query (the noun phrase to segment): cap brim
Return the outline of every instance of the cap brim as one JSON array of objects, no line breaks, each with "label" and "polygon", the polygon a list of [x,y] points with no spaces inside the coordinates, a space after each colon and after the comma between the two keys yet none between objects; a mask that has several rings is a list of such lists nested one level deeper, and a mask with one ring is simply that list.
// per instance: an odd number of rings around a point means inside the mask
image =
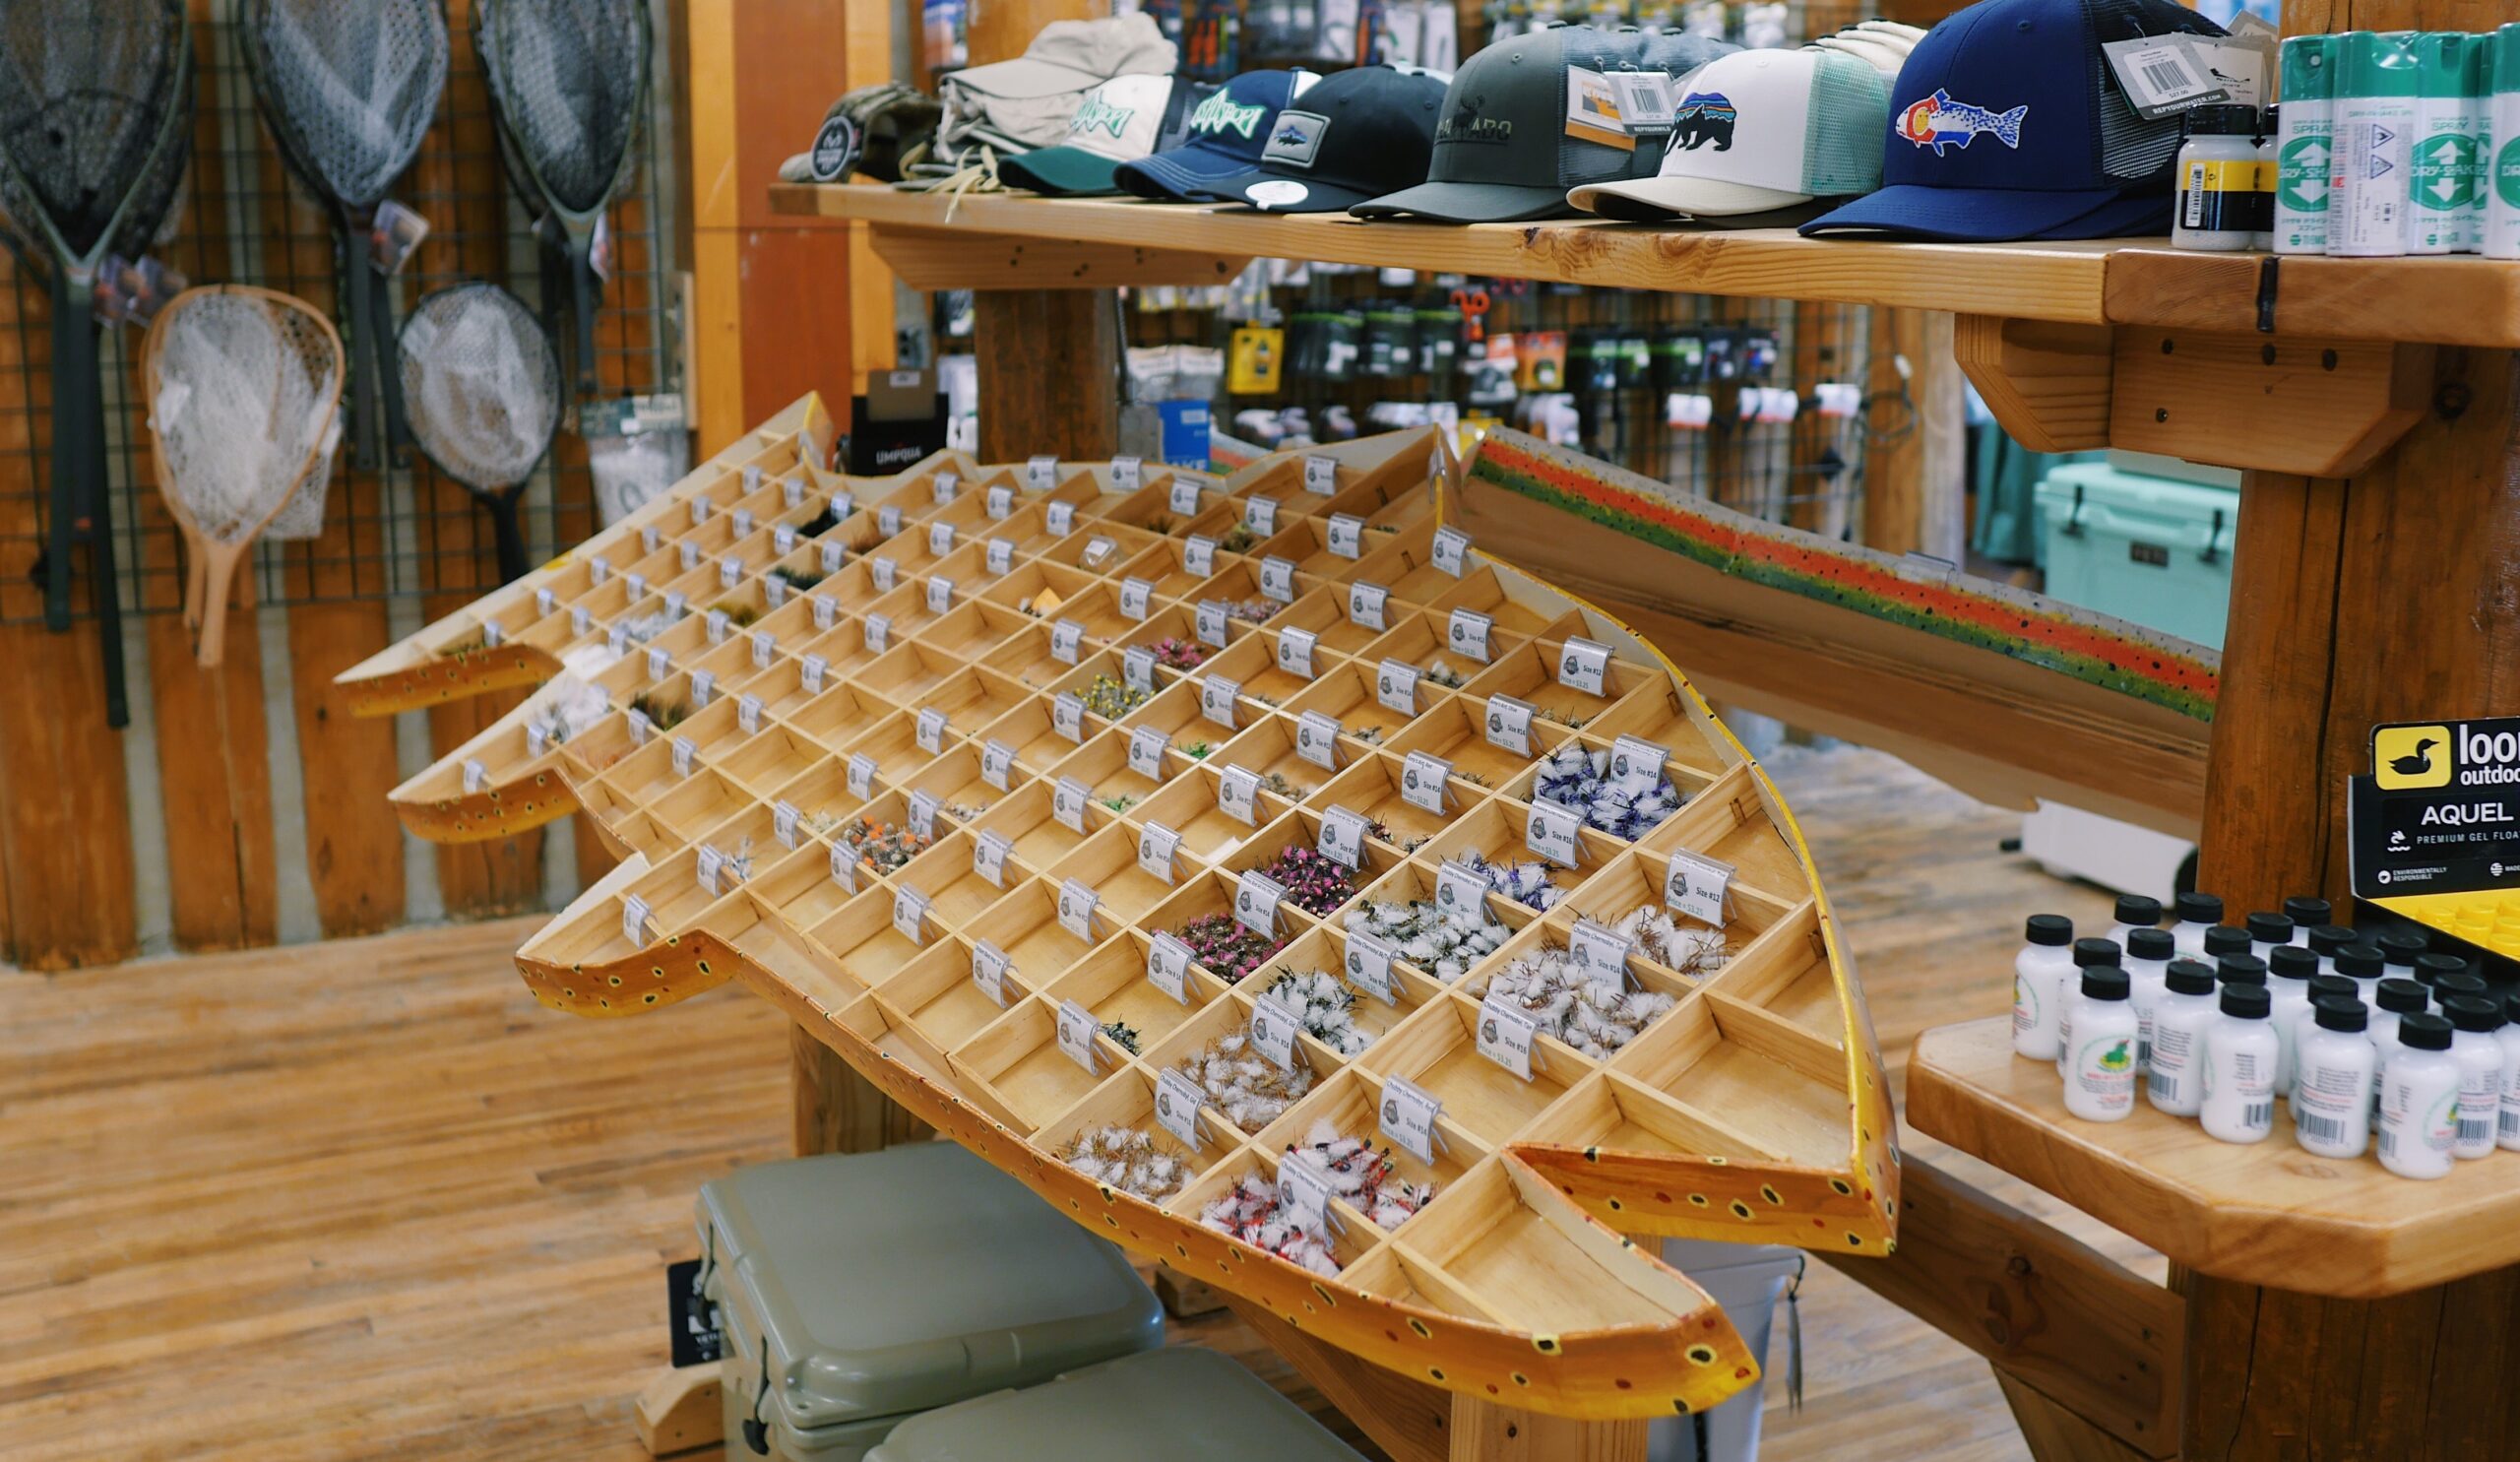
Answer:
[{"label": "cap brim", "polygon": [[1769,213],[1809,203],[1812,196],[1731,181],[1680,176],[1660,176],[1649,179],[1579,186],[1568,194],[1568,202],[1576,208],[1607,218],[1636,222],[1658,222],[1675,217],[1708,218]]},{"label": "cap brim", "polygon": [[1039,193],[1069,196],[1119,192],[1114,176],[1120,162],[1077,147],[1059,146],[1002,159],[999,163],[1000,178],[1010,186],[1026,188]]},{"label": "cap brim", "polygon": [[1575,215],[1579,212],[1566,204],[1565,190],[1550,186],[1434,181],[1359,203],[1349,211],[1361,218],[1417,217],[1454,223],[1517,222]]},{"label": "cap brim", "polygon": [[1248,159],[1194,146],[1187,146],[1160,153],[1120,165],[1115,172],[1115,184],[1124,191],[1146,198],[1174,201],[1212,201],[1216,179],[1244,173],[1249,167]]},{"label": "cap brim", "polygon": [[1977,242],[2110,237],[2165,232],[2172,200],[2160,192],[2129,193],[2113,189],[2044,191],[1954,188],[1899,183],[1866,195],[1800,226],[1804,235],[1859,231],[1937,240]]},{"label": "cap brim", "polygon": [[[1272,214],[1308,214],[1346,212],[1380,196],[1375,192],[1307,178],[1296,178],[1260,169],[1245,169],[1211,185],[1215,198]],[[1294,201],[1263,203],[1249,195],[1251,188],[1277,184],[1281,193],[1288,184],[1303,189],[1303,195]]]}]

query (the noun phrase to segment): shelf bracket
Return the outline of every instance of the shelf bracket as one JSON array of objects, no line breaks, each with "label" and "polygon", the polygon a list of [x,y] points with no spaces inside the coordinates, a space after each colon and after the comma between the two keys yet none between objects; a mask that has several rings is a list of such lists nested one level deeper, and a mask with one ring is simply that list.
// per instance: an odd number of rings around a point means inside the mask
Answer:
[{"label": "shelf bracket", "polygon": [[2434,347],[2385,342],[2324,341],[2141,326],[2091,326],[1963,315],[1954,337],[1958,360],[1999,422],[2017,441],[2038,452],[2071,452],[2112,447],[2230,467],[2312,477],[2349,477],[2366,467],[2407,433],[2426,411],[2433,373]]},{"label": "shelf bracket", "polygon": [[964,230],[878,225],[872,231],[873,249],[910,288],[925,291],[960,288],[997,290],[1111,288],[1122,286],[1203,286],[1227,285],[1250,262],[1247,256],[1069,239],[1036,238]]}]

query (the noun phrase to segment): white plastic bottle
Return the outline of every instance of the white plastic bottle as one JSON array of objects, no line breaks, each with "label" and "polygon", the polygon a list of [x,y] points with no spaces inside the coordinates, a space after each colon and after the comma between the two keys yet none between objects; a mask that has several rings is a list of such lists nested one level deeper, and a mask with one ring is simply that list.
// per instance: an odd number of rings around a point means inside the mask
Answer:
[{"label": "white plastic bottle", "polygon": [[2452,1032],[2448,1020],[2430,1013],[2411,1013],[2398,1022],[2397,1044],[2388,1053],[2381,1077],[2381,1111],[2378,1151],[2383,1168],[2403,1177],[2428,1180],[2445,1176],[2453,1170],[2461,1068],[2450,1054]]},{"label": "white plastic bottle", "polygon": [[2174,922],[2171,928],[2181,955],[2190,958],[2201,958],[2207,955],[2205,933],[2207,929],[2221,923],[2223,917],[2223,901],[2217,896],[2193,891],[2176,895],[2174,901]]},{"label": "white plastic bottle", "polygon": [[[2274,251],[2284,254],[2325,254],[2327,246],[2328,205],[2334,130],[2332,89],[2335,36],[2322,34],[2291,37],[2281,42],[2281,90],[2279,138],[2274,215]],[[2311,922],[2326,922],[2324,909]]]},{"label": "white plastic bottle", "polygon": [[2138,1070],[2148,1070],[2155,1015],[2166,988],[2168,968],[2175,953],[2174,942],[2166,930],[2138,927],[2127,934],[2122,965],[2128,977],[2130,987],[2129,998],[2139,1021]]},{"label": "white plastic bottle", "polygon": [[2223,987],[2219,1015],[2208,1027],[2205,1039],[2202,1122],[2207,1134],[2223,1141],[2245,1145],[2262,1140],[2272,1131],[2275,1072],[2281,1044],[2269,1021],[2270,997],[2264,985],[2232,982]]},{"label": "white plastic bottle", "polygon": [[2450,994],[2483,993],[2482,982],[2478,982],[2473,989],[2467,985],[2473,978],[2465,962],[2452,955],[2436,953],[2428,953],[2418,958],[2414,972],[2409,977],[2426,988],[2436,1010],[2443,995],[2442,988],[2447,984]]},{"label": "white plastic bottle", "polygon": [[2205,928],[2201,940],[2203,952],[2199,957],[2211,964],[2219,965],[2222,959],[2236,955],[2250,956],[2253,946],[2244,927],[2233,925],[2218,924]]},{"label": "white plastic bottle", "polygon": [[2155,1109],[2171,1115],[2193,1116],[2200,1112],[2202,1098],[2201,1060],[2206,1031],[2219,1012],[2216,980],[2211,968],[2197,960],[2176,960],[2167,970],[2165,993],[2156,1006],[2153,1045],[2146,1084],[2146,1098]]},{"label": "white plastic bottle", "polygon": [[2417,123],[2410,148],[2411,166],[2406,184],[2411,205],[2406,252],[2422,256],[2468,251],[2469,213],[2483,207],[2472,193],[2479,180],[2470,169],[2478,125],[2471,112],[2485,107],[2485,97],[2469,93],[2470,50],[2478,38],[2459,32],[2430,32],[2417,37]]},{"label": "white plastic bottle", "polygon": [[2317,1156],[2339,1159],[2360,1158],[2368,1144],[2376,1057],[2366,1037],[2367,1010],[2358,999],[2328,998],[2316,1001],[2297,1053],[2297,1073],[2291,1104],[2298,1145]]},{"label": "white plastic bottle", "polygon": [[2428,941],[2424,935],[2403,931],[2392,931],[2381,935],[2372,944],[2382,957],[2384,978],[2414,978],[2420,958],[2428,951]]},{"label": "white plastic bottle", "polygon": [[2520,1022],[2512,1018],[2520,1015],[2520,996],[2505,997],[2505,1023],[2494,1035],[2502,1052],[2504,1067],[2504,1083],[2498,1115],[2497,1144],[2506,1150],[2520,1151]]},{"label": "white plastic bottle", "polygon": [[[2382,979],[2368,984],[2372,1011],[2366,1031],[2375,1055],[2374,1120],[2377,1120],[2380,1087],[2388,1060],[2396,1049],[2399,1024],[2405,1015],[2425,1013],[2429,1007],[2429,994],[2425,986],[2412,980]],[[2364,986],[2365,982],[2356,981],[2359,987]]]},{"label": "white plastic bottle", "polygon": [[2278,1096],[2289,1095],[2292,1089],[2296,1062],[2296,1046],[2300,1025],[2311,1013],[2308,981],[2318,968],[2315,958],[2285,944],[2270,946],[2276,957],[2266,957],[2271,1021],[2279,1038],[2279,1052],[2274,1085]]},{"label": "white plastic bottle", "polygon": [[[2123,950],[2114,941],[2103,938],[2087,937],[2073,941],[2071,957],[2077,973],[2094,968],[2114,968],[2119,965]],[[2058,1022],[2058,1049],[2056,1060],[2060,1081],[2071,1071],[2070,1052],[2073,1036],[2072,1020],[2077,1006],[2070,993],[2078,988],[2078,984],[2070,983],[2062,987],[2069,993],[2061,1004]]]},{"label": "white plastic bottle", "polygon": [[2263,987],[2268,984],[2267,962],[2252,954],[2243,951],[2220,955],[2214,961],[2218,983],[2226,987],[2239,983]]},{"label": "white plastic bottle", "polygon": [[2037,1059],[2055,1059],[2059,1018],[2064,999],[2065,981],[2074,970],[2071,949],[2073,938],[2071,920],[2059,915],[2040,914],[2026,920],[2024,945],[2016,957],[2015,999],[2013,1009],[2013,1042],[2017,1055]]},{"label": "white plastic bottle", "polygon": [[2112,923],[2103,932],[2103,936],[2115,941],[2124,947],[2130,933],[2138,929],[2156,929],[2163,919],[2163,909],[2159,900],[2144,895],[2124,894],[2115,899]]},{"label": "white plastic bottle", "polygon": [[2491,1155],[2495,1150],[2503,1073],[2501,1048],[2494,1036],[2503,1023],[2499,1004],[2482,997],[2458,996],[2446,1000],[2443,1012],[2453,1027],[2451,1054],[2460,1067],[2458,1120],[2452,1155],[2459,1160],[2476,1160]]},{"label": "white plastic bottle", "polygon": [[2475,976],[2462,971],[2454,974],[2445,973],[2428,982],[2431,1009],[2436,1013],[2444,1013],[2449,1000],[2462,997],[2489,999],[2489,992],[2484,982]]},{"label": "white plastic bottle", "polygon": [[2353,979],[2363,991],[2367,1004],[2371,988],[2389,973],[2381,956],[2374,948],[2362,945],[2348,945],[2322,961],[2323,972]]},{"label": "white plastic bottle", "polygon": [[2273,948],[2292,943],[2295,931],[2293,923],[2289,917],[2279,913],[2256,912],[2246,915],[2243,926],[2248,932],[2251,943],[2250,951],[2262,958],[2268,957]]},{"label": "white plastic bottle", "polygon": [[[2332,922],[2332,905],[2327,899],[2310,896],[2290,896],[2283,901],[2283,913],[2294,921],[2294,943],[2307,945],[2309,927]],[[2333,37],[2313,36],[2300,39],[2327,40]]]},{"label": "white plastic bottle", "polygon": [[2333,962],[2338,953],[2354,944],[2354,930],[2348,926],[2332,924],[2318,924],[2307,929],[2306,943],[2322,960],[2322,973],[2338,973]]},{"label": "white plastic bottle", "polygon": [[2129,982],[2125,971],[2113,966],[2092,966],[2082,971],[2079,993],[2071,1004],[2072,1050],[2064,1086],[2064,1101],[2069,1112],[2088,1121],[2117,1121],[2132,1112],[2137,1071],[2138,1019],[2128,997]]},{"label": "white plastic bottle", "polygon": [[2243,104],[2211,104],[2194,107],[2180,115],[2183,139],[2175,160],[2175,193],[2172,232],[2173,246],[2183,250],[2241,251],[2251,247],[2257,228],[2257,109]]},{"label": "white plastic bottle", "polygon": [[2297,1054],[2297,1070],[2300,1044],[2314,1027],[2315,1006],[2323,999],[2343,999],[2362,1005],[2362,988],[2352,980],[2336,976],[2314,974],[2305,981],[2311,1007],[2297,1018],[2294,1034],[2294,1049]]}]

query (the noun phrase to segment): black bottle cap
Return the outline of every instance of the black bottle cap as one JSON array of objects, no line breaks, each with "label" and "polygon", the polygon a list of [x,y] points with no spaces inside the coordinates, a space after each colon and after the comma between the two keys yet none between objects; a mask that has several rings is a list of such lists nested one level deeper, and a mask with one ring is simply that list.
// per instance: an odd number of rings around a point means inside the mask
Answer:
[{"label": "black bottle cap", "polygon": [[2384,961],[2388,966],[2402,969],[2413,968],[2418,958],[2430,948],[2426,935],[2402,931],[2382,934],[2376,942]]},{"label": "black bottle cap", "polygon": [[2499,1009],[2494,1002],[2481,995],[2463,994],[2444,999],[2442,1009],[2456,1031],[2490,1034],[2501,1027],[2503,1019]]},{"label": "black bottle cap", "polygon": [[2223,1014],[2245,1019],[2262,1019],[2269,1015],[2271,1008],[2271,996],[2263,985],[2250,984],[2230,984],[2225,985],[2221,995],[2220,1008]]},{"label": "black bottle cap", "polygon": [[2320,967],[2318,957],[2305,947],[2288,944],[2279,944],[2267,949],[2263,956],[2271,975],[2276,977],[2306,981],[2319,974]]},{"label": "black bottle cap", "polygon": [[2202,937],[2203,950],[2210,956],[2248,952],[2252,945],[2244,927],[2218,924],[2207,927]]},{"label": "black bottle cap", "polygon": [[2115,902],[2113,916],[2117,922],[2138,927],[2149,927],[2159,924],[2164,914],[2160,900],[2147,896],[2134,894],[2119,895]]},{"label": "black bottle cap", "polygon": [[2221,923],[2224,917],[2224,902],[2216,895],[2195,892],[2177,893],[2174,902],[2177,922],[2212,925]]},{"label": "black bottle cap", "polygon": [[2449,1021],[2441,1016],[2425,1013],[2408,1013],[2399,1022],[2398,1038],[2401,1045],[2418,1049],[2446,1051],[2451,1046],[2452,1028]]},{"label": "black bottle cap", "polygon": [[2129,958],[2154,962],[2166,962],[2175,957],[2176,949],[2174,938],[2169,931],[2150,927],[2132,929],[2125,938],[2125,953]]},{"label": "black bottle cap", "polygon": [[2351,927],[2335,924],[2320,924],[2308,928],[2306,935],[2310,948],[2324,956],[2330,956],[2355,942],[2355,932]]},{"label": "black bottle cap", "polygon": [[[2167,988],[2174,992],[2190,995],[2211,995],[2216,987],[2215,972],[2210,966],[2194,959],[2179,959],[2171,964],[2166,976]],[[2419,1008],[2423,998],[2419,991]]]},{"label": "black bottle cap", "polygon": [[2307,982],[2308,992],[2313,1002],[2328,998],[2342,998],[2362,1002],[2362,987],[2351,978],[2335,975],[2313,975]]},{"label": "black bottle cap", "polygon": [[2379,1009],[2404,1015],[2423,1012],[2428,1004],[2428,993],[2425,986],[2413,981],[2400,979],[2384,979],[2378,982],[2375,992],[2375,1002]]},{"label": "black bottle cap", "polygon": [[2486,998],[2488,989],[2480,978],[2462,973],[2453,975],[2446,974],[2433,981],[2430,987],[2434,1000],[2445,1002],[2454,997]]},{"label": "black bottle cap", "polygon": [[2520,1023],[2520,990],[2516,990],[2504,996],[2504,1010],[2507,1023]]},{"label": "black bottle cap", "polygon": [[2025,924],[2025,940],[2034,945],[2061,947],[2073,943],[2072,922],[2068,917],[2052,914],[2041,914],[2029,917]]},{"label": "black bottle cap", "polygon": [[2223,955],[2217,962],[2217,977],[2226,986],[2235,984],[2266,985],[2267,980],[2267,965],[2262,958],[2246,953]]},{"label": "black bottle cap", "polygon": [[2122,952],[2115,940],[2098,937],[2084,937],[2074,941],[2072,948],[2072,960],[2078,967],[2115,966],[2119,963]]},{"label": "black bottle cap", "polygon": [[2120,968],[2113,966],[2092,966],[2082,970],[2081,990],[2086,997],[2109,1001],[2123,1001],[2129,997],[2130,983],[2126,973]]},{"label": "black bottle cap", "polygon": [[2332,960],[2338,972],[2358,979],[2377,979],[2383,976],[2384,966],[2377,951],[2364,946],[2350,946],[2333,952]]},{"label": "black bottle cap", "polygon": [[2453,955],[2437,953],[2427,953],[2418,956],[2414,966],[2414,979],[2427,985],[2446,976],[2464,975],[2468,973],[2468,962]]},{"label": "black bottle cap", "polygon": [[2280,913],[2254,912],[2246,915],[2245,925],[2253,942],[2260,944],[2284,944],[2291,940],[2294,930],[2293,921]]},{"label": "black bottle cap", "polygon": [[2284,899],[2283,912],[2299,925],[2305,926],[2329,923],[2332,920],[2332,904],[2326,899],[2308,896],[2295,896]]},{"label": "black bottle cap", "polygon": [[2315,1023],[2322,1029],[2341,1032],[2360,1033],[2367,1030],[2368,1012],[2361,1000],[2349,997],[2331,997],[2314,1000],[2313,1005]]},{"label": "black bottle cap", "polygon": [[2216,135],[2256,136],[2260,122],[2257,107],[2242,103],[2220,103],[2194,107],[2181,114],[2182,129],[2189,136]]}]

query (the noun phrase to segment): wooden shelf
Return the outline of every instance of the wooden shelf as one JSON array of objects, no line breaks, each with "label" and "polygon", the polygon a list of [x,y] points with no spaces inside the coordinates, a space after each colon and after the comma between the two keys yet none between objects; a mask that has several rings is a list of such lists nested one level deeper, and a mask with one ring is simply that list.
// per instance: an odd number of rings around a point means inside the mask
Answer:
[{"label": "wooden shelf", "polygon": [[2380,1299],[2520,1263],[2520,1232],[2507,1219],[2520,1200],[2520,1161],[2506,1155],[2461,1164],[2444,1179],[2419,1182],[2394,1176],[2371,1156],[2342,1162],[2313,1157],[2281,1131],[2252,1146],[2212,1140],[2193,1120],[2172,1118],[2143,1104],[2120,1123],[2093,1123],[2067,1116],[2051,1063],[2018,1058],[2011,1049],[2009,1020],[1999,1018],[1929,1030],[1918,1038],[1908,1071],[1907,1117],[1915,1127],[2002,1169],[2168,1254],[2175,1262],[2216,1278],[2339,1299]]},{"label": "wooden shelf", "polygon": [[[877,225],[877,235],[915,229],[937,273],[965,267],[976,286],[1035,252],[1032,287],[1064,271],[1097,285],[1132,284],[1132,259],[1150,283],[1181,283],[1185,255],[1235,265],[1248,257],[1281,257],[1680,292],[1874,304],[2080,325],[2140,325],[2229,333],[2259,333],[2266,256],[2174,251],[2161,239],[1975,244],[1803,238],[1784,229],[1689,230],[1594,221],[1460,226],[1354,220],[1341,216],[1271,217],[1225,207],[984,194],[958,199],[859,183],[855,185],[774,185],[771,205],[778,214],[856,220]],[[2286,259],[2276,262],[2272,326],[2283,336],[2520,348],[2520,265],[2473,258]],[[1040,240],[1052,249],[958,249],[938,257],[937,246],[988,240]]]}]

